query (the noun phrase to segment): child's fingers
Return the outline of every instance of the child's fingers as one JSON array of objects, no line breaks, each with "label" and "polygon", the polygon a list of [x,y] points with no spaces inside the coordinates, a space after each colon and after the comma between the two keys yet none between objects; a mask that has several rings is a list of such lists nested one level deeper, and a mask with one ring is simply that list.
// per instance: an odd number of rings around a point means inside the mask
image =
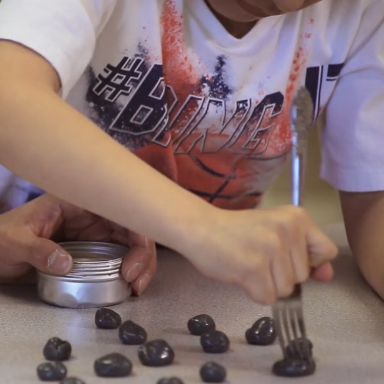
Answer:
[{"label": "child's fingers", "polygon": [[306,225],[307,225],[306,238],[308,246],[309,260],[310,266],[315,268],[324,264],[334,259],[337,255],[338,249],[334,242],[311,221],[309,219]]},{"label": "child's fingers", "polygon": [[334,273],[333,269],[330,263],[328,262],[312,270],[311,274],[311,278],[322,282],[326,282],[330,281],[333,277]]},{"label": "child's fingers", "polygon": [[277,297],[279,298],[288,296],[292,293],[295,281],[296,281],[295,272],[293,264],[290,255],[281,247],[278,251],[278,256],[272,264],[271,268],[272,278],[274,282]]},{"label": "child's fingers", "polygon": [[243,288],[251,299],[259,304],[264,305],[270,305],[274,303],[277,297],[277,295],[274,280],[273,282],[272,276],[269,270],[265,268],[265,273],[260,275],[258,271],[250,269],[250,273],[242,280],[241,284]]}]

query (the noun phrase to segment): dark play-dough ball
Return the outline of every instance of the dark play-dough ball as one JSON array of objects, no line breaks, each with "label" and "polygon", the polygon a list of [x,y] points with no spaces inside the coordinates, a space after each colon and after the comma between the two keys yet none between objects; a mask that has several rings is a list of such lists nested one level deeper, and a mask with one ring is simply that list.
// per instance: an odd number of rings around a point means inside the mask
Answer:
[{"label": "dark play-dough ball", "polygon": [[171,377],[169,378],[163,378],[159,380],[158,380],[157,384],[184,384],[184,382],[180,379],[176,377]]},{"label": "dark play-dough ball", "polygon": [[201,345],[205,353],[223,353],[229,350],[230,343],[228,337],[224,333],[220,331],[215,330],[203,334],[200,339]]},{"label": "dark play-dough ball", "polygon": [[272,370],[273,373],[278,376],[289,377],[301,377],[311,375],[315,373],[316,367],[316,362],[311,358],[306,360],[298,359],[292,360],[294,359],[285,359],[278,361],[273,365]]},{"label": "dark play-dough ball", "polygon": [[94,365],[94,370],[97,376],[102,377],[126,377],[131,373],[132,369],[132,365],[131,361],[124,356],[118,353],[114,353],[107,355],[95,360]]},{"label": "dark play-dough ball", "polygon": [[68,360],[71,354],[72,350],[71,343],[64,341],[57,337],[52,337],[54,338],[49,339],[46,344],[43,350],[43,354],[45,358],[50,361],[63,361]]},{"label": "dark play-dough ball", "polygon": [[200,371],[200,375],[203,382],[210,383],[221,383],[225,381],[226,377],[226,369],[221,365],[214,362],[208,362],[201,367]]},{"label": "dark play-dough ball", "polygon": [[37,374],[40,380],[45,381],[57,381],[61,380],[65,378],[67,374],[67,370],[65,366],[65,365],[60,362],[47,362],[40,364],[37,368]]},{"label": "dark play-dough ball", "polygon": [[175,355],[173,350],[165,340],[160,339],[152,341],[140,346],[138,350],[138,356],[142,364],[146,366],[157,367],[169,365],[173,362]]},{"label": "dark play-dough ball", "polygon": [[189,320],[187,325],[189,330],[192,335],[200,336],[205,333],[211,331],[215,330],[216,326],[215,322],[211,316],[205,314],[201,314],[194,317]]},{"label": "dark play-dough ball", "polygon": [[269,317],[264,317],[259,319],[253,324],[251,328],[247,329],[245,336],[248,343],[254,345],[265,346],[273,344],[277,336],[275,328],[273,319]]},{"label": "dark play-dough ball", "polygon": [[112,310],[107,308],[100,308],[96,311],[95,318],[95,323],[98,328],[103,329],[115,329],[119,327],[121,325],[122,321],[121,317],[119,314]]},{"label": "dark play-dough ball", "polygon": [[60,384],[86,384],[85,382],[80,379],[74,377],[70,377],[68,378],[63,379],[65,380],[60,381]]},{"label": "dark play-dough ball", "polygon": [[[299,359],[299,361],[302,357],[297,349],[298,346],[300,350],[301,350],[305,351],[305,347],[308,352],[310,357],[312,357],[313,353],[313,344],[309,339],[300,338],[297,342],[293,341],[292,341],[287,345],[286,350],[287,358],[294,359]],[[297,347],[296,343],[298,343]]]},{"label": "dark play-dough ball", "polygon": [[125,344],[130,345],[141,345],[147,341],[147,333],[144,328],[130,320],[128,320],[121,325],[119,329],[119,337],[121,341]]}]

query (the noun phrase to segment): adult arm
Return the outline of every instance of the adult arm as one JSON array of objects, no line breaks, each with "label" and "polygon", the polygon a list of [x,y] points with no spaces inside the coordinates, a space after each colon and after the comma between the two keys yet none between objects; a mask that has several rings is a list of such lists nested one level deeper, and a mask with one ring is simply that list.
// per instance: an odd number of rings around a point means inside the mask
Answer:
[{"label": "adult arm", "polygon": [[339,190],[344,219],[350,246],[363,275],[375,291],[384,299],[384,239],[381,232],[384,225],[384,153],[383,149],[384,137],[384,20],[381,1],[371,0],[364,13],[348,58],[326,112],[326,126],[323,134],[322,165],[322,176],[334,187]]},{"label": "adult arm", "polygon": [[349,243],[353,254],[364,277],[374,290],[384,299],[384,238],[383,234],[384,222],[384,191],[379,192],[365,193],[356,193],[340,192],[340,199]]}]

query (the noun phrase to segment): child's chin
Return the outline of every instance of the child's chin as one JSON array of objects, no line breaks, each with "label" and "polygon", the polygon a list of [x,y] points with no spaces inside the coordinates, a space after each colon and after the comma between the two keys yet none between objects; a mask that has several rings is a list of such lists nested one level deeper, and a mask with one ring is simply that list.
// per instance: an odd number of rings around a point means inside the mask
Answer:
[{"label": "child's chin", "polygon": [[233,16],[229,19],[234,22],[248,23],[255,22],[259,20],[264,17],[259,17],[248,15],[250,16],[245,17],[241,17],[235,18]]},{"label": "child's chin", "polygon": [[206,2],[214,9],[214,11],[229,20],[234,22],[238,22],[247,23],[256,21],[260,19],[259,15],[254,15],[241,8],[237,1],[233,0],[230,4],[223,5],[222,2],[228,0],[210,0]]},{"label": "child's chin", "polygon": [[[244,13],[248,19],[247,21],[255,21],[259,19],[275,15],[275,13],[266,12],[264,9],[256,7],[253,5],[248,4],[246,1],[242,0],[236,0],[236,2],[240,8],[244,11]],[[281,11],[276,10],[278,15]]]}]

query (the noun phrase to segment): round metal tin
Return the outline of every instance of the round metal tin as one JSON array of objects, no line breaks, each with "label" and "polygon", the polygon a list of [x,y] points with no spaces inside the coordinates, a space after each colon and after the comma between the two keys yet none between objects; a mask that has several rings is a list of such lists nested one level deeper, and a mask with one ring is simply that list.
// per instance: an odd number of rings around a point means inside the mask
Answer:
[{"label": "round metal tin", "polygon": [[73,268],[71,272],[64,276],[52,276],[38,271],[38,293],[40,298],[45,302],[56,306],[68,308],[89,308],[114,305],[125,301],[131,294],[131,286],[121,277],[120,270],[123,257],[127,254],[128,248],[115,244],[96,242],[66,242],[59,245],[73,257]]}]

